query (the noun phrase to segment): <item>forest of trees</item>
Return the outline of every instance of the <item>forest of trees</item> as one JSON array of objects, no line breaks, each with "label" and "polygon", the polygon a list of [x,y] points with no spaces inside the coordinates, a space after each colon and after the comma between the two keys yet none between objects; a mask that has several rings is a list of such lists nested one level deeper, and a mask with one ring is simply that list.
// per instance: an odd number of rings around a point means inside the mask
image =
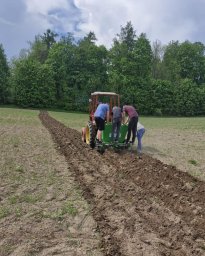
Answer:
[{"label": "forest of trees", "polygon": [[97,46],[95,33],[91,32],[77,42],[70,33],[60,37],[49,29],[42,35],[37,35],[34,41],[29,43],[29,48],[21,51],[18,58],[14,58],[8,63],[3,47],[0,43],[0,104],[14,104],[20,107],[45,108],[56,108],[75,111],[86,111],[90,93],[96,91],[112,91],[120,94],[122,103],[127,102],[136,106],[140,114],[149,115],[163,115],[188,116],[205,115],[205,46],[200,42],[192,43],[188,41],[182,42],[172,41],[167,45],[162,45],[158,40],[151,45],[145,34],[137,35],[131,23],[129,21],[125,27],[121,27],[120,33],[114,38],[112,46],[109,50],[103,45]]}]

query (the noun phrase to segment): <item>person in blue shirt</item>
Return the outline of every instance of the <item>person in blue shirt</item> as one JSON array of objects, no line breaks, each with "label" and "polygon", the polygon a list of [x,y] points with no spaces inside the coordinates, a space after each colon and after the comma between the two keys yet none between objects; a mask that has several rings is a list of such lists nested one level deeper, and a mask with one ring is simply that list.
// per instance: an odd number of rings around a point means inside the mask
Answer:
[{"label": "person in blue shirt", "polygon": [[94,114],[95,121],[97,130],[97,142],[100,143],[102,142],[102,132],[105,128],[105,121],[106,119],[108,123],[109,121],[109,105],[106,103],[99,103],[99,104]]}]

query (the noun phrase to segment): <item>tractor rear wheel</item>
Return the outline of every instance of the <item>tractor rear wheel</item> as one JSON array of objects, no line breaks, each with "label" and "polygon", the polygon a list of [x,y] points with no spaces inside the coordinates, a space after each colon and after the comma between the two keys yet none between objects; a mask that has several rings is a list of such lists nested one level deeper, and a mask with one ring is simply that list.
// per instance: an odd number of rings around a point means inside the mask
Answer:
[{"label": "tractor rear wheel", "polygon": [[86,135],[85,133],[86,142],[89,146],[90,145],[91,148],[94,148],[95,146],[96,130],[95,124],[94,126],[91,121],[89,121],[86,127]]}]

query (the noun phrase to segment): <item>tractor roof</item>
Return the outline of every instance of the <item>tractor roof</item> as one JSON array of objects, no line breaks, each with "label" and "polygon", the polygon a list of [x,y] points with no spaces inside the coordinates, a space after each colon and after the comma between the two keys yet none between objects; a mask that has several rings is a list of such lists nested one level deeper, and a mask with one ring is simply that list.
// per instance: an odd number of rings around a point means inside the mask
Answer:
[{"label": "tractor roof", "polygon": [[95,92],[90,94],[93,96],[98,95],[105,95],[110,96],[114,96],[118,95],[118,94],[111,92]]}]

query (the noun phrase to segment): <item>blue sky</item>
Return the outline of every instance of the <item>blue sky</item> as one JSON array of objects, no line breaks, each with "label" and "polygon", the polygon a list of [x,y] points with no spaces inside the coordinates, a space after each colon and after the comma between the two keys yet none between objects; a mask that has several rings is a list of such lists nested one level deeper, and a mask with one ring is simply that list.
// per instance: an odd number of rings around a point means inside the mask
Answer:
[{"label": "blue sky", "polygon": [[203,32],[205,25],[205,17],[204,13],[205,5],[205,0],[112,0],[1,0],[0,15],[0,41],[8,58],[19,55],[20,50],[24,48],[29,48],[28,40],[33,42],[35,35],[42,34],[49,28],[58,33],[72,32],[77,38],[82,37],[90,31],[94,31],[98,40],[97,44],[103,44],[108,48],[112,45],[112,41],[116,34],[120,32],[120,26],[124,26],[128,21],[132,22],[137,35],[143,32],[147,34],[148,39],[152,42],[159,40],[162,44],[166,44],[172,40],[178,40],[181,42],[187,40],[194,42],[199,41],[205,44],[205,36]]}]

